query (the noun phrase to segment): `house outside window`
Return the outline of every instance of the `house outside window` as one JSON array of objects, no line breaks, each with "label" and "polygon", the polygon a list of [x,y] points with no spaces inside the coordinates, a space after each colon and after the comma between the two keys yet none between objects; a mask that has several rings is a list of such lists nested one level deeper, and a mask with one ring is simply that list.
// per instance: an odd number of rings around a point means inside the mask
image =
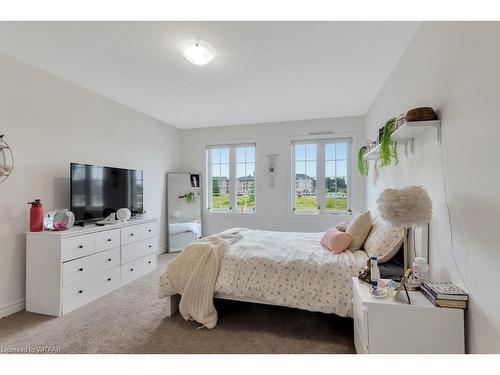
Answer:
[{"label": "house outside window", "polygon": [[351,194],[352,188],[350,168],[352,159],[352,138],[348,137],[338,138],[329,138],[293,140],[291,144],[292,158],[291,205],[293,214],[298,215],[338,214],[351,212]]},{"label": "house outside window", "polygon": [[241,144],[212,145],[206,147],[207,169],[207,211],[211,213],[242,213],[247,214],[255,212],[255,178],[255,151],[256,147],[255,143]]}]

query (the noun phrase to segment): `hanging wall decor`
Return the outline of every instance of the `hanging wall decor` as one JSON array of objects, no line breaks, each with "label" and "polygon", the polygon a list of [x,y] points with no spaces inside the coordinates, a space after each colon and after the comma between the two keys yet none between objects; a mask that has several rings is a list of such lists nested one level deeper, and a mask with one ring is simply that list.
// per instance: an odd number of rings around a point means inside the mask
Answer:
[{"label": "hanging wall decor", "polygon": [[0,135],[0,183],[6,180],[13,171],[14,163],[14,159],[13,154],[11,149],[4,139],[4,135]]}]

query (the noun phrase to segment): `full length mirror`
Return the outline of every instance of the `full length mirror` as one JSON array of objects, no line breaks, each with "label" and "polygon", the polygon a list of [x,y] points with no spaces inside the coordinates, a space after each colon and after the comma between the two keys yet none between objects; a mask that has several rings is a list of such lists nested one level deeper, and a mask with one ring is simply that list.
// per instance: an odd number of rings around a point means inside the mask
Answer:
[{"label": "full length mirror", "polygon": [[180,251],[191,242],[198,239],[202,236],[201,211],[202,207],[201,200],[201,182],[199,174],[187,173],[168,173],[167,178],[167,192],[168,230],[169,252],[175,252]]}]

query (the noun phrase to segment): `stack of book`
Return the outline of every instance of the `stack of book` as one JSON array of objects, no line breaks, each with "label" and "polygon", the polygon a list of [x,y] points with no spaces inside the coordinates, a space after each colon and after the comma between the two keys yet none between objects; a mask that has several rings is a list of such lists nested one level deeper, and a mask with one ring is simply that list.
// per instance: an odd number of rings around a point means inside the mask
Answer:
[{"label": "stack of book", "polygon": [[467,302],[469,298],[468,294],[451,282],[423,282],[421,285],[421,291],[435,306],[447,308],[452,308],[467,309]]}]

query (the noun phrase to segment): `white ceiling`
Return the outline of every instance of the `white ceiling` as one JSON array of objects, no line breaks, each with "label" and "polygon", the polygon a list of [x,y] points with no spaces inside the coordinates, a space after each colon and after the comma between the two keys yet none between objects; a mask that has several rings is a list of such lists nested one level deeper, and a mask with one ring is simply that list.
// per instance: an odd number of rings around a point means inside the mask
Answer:
[{"label": "white ceiling", "polygon": [[[365,113],[384,83],[419,26],[417,22],[0,22],[0,51],[179,128],[191,128],[360,115]],[[196,66],[186,61],[180,54],[180,48],[185,42],[197,39],[210,43],[217,53],[216,60],[204,66]]]}]

